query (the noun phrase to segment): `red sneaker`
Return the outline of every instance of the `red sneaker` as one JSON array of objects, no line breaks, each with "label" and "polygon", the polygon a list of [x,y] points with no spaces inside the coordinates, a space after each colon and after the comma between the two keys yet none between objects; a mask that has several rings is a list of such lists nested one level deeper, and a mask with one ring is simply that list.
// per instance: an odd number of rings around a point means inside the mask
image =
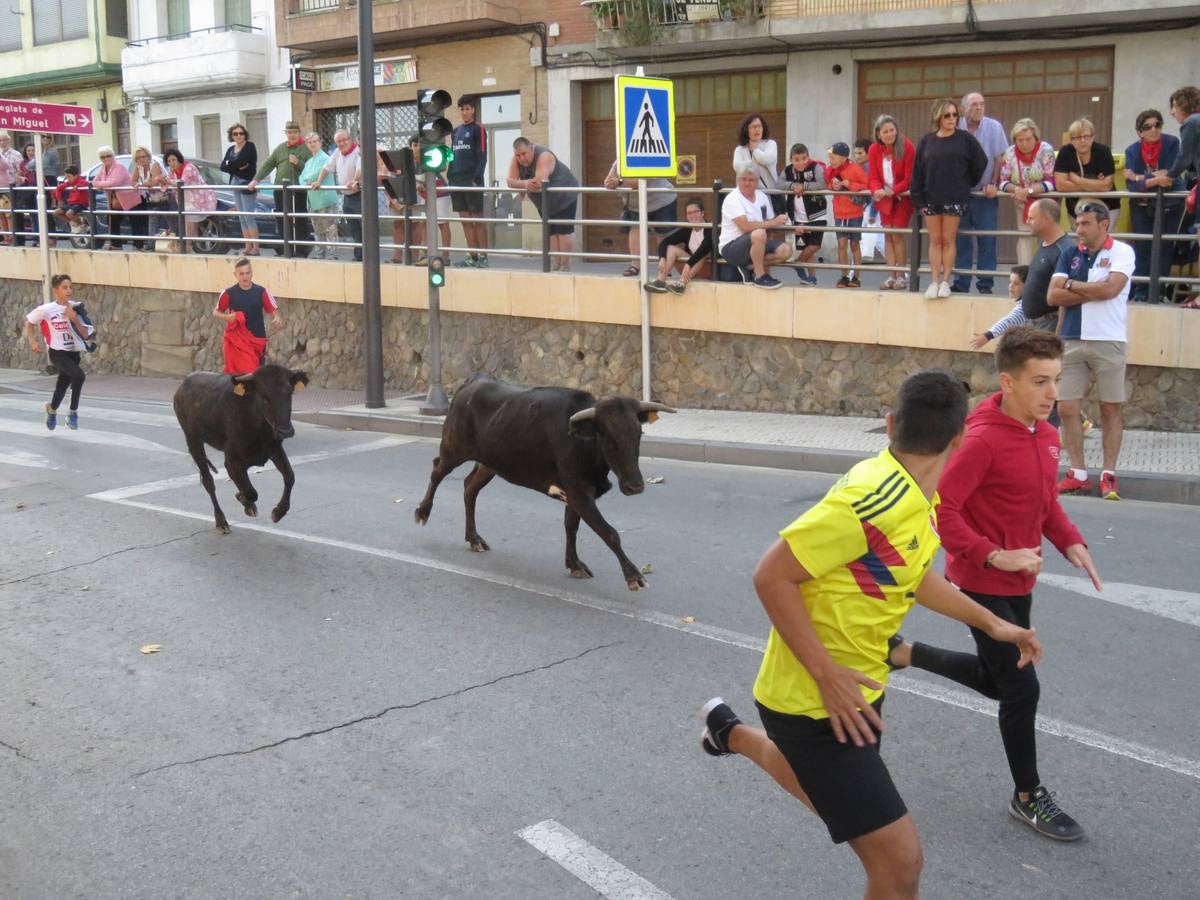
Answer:
[{"label": "red sneaker", "polygon": [[1100,493],[1101,497],[1107,500],[1120,500],[1117,481],[1115,474],[1102,473],[1100,481]]},{"label": "red sneaker", "polygon": [[1057,488],[1058,494],[1090,493],[1092,485],[1089,477],[1082,480],[1075,478],[1069,470],[1065,477],[1058,482]]}]

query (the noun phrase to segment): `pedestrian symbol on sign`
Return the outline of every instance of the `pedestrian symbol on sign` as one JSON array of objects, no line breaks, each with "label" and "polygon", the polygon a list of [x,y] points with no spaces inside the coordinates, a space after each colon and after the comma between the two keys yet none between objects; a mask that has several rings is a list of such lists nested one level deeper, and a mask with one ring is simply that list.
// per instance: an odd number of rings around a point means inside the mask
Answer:
[{"label": "pedestrian symbol on sign", "polygon": [[627,154],[644,156],[665,154],[668,150],[668,146],[654,111],[648,91],[643,94],[638,122],[630,138],[627,148]]}]

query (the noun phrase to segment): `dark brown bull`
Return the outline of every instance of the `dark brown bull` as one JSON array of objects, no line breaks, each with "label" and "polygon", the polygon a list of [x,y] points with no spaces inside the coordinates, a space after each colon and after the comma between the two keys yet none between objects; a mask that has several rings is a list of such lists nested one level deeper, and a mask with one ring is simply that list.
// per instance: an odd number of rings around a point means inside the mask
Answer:
[{"label": "dark brown bull", "polygon": [[272,512],[272,520],[277,523],[289,510],[294,474],[281,443],[295,433],[290,420],[293,390],[301,390],[309,382],[306,373],[271,364],[244,375],[233,375],[199,372],[187,376],[174,395],[174,409],[184,434],[189,452],[199,469],[202,482],[212,501],[217,530],[228,535],[230,527],[217,501],[212,473],[218,471],[206,456],[205,443],[224,453],[225,470],[238,489],[237,497],[247,516],[256,517],[258,493],[248,479],[248,468],[272,461],[283,477],[284,489],[281,499]]},{"label": "dark brown bull", "polygon": [[615,473],[622,494],[640,494],[645,488],[638,464],[642,423],[654,421],[658,412],[676,412],[666,405],[616,395],[597,399],[586,391],[555,387],[528,388],[507,384],[480,372],[469,377],[454,396],[443,428],[441,442],[426,494],[415,511],[415,520],[423,525],[428,521],[436,488],[448,474],[468,459],[477,463],[464,482],[466,540],[474,552],[490,549],[475,528],[476,495],[497,475],[508,481],[565,502],[566,566],[573,578],[592,578],[592,572],[577,556],[576,541],[581,518],[615,553],[630,591],[647,586],[644,577],[623,552],[618,532],[601,516],[595,500],[610,489],[609,472]]}]

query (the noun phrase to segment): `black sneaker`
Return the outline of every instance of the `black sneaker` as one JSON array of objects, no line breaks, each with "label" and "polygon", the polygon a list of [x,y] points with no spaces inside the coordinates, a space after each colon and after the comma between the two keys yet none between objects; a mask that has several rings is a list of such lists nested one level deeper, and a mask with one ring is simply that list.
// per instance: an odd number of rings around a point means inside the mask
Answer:
[{"label": "black sneaker", "polygon": [[701,745],[703,750],[710,755],[715,756],[730,755],[733,751],[728,747],[727,740],[730,729],[742,722],[724,700],[719,696],[713,698],[702,707],[700,714],[706,725],[701,737]]},{"label": "black sneaker", "polygon": [[757,278],[753,282],[754,286],[765,289],[772,290],[782,287],[782,282],[772,276],[769,273]]},{"label": "black sneaker", "polygon": [[900,665],[892,662],[892,652],[899,646],[904,643],[904,639],[900,633],[897,633],[888,639],[888,651],[886,661],[890,672],[909,667],[906,665]]},{"label": "black sneaker", "polygon": [[843,276],[836,282],[835,287],[838,288],[848,288],[850,285],[850,280],[848,276]]},{"label": "black sneaker", "polygon": [[950,289],[952,293],[969,293],[970,288],[957,283],[953,283]]},{"label": "black sneaker", "polygon": [[753,269],[746,267],[739,266],[737,268],[744,284],[753,284],[755,280]]},{"label": "black sneaker", "polygon": [[1039,786],[1031,793],[1028,801],[1020,800],[1018,794],[1014,792],[1009,809],[1011,816],[1024,822],[1041,834],[1059,841],[1073,841],[1083,837],[1084,831],[1080,825],[1057,805],[1054,793],[1048,792],[1044,786]]},{"label": "black sneaker", "polygon": [[667,284],[661,279],[657,278],[647,282],[644,286],[646,291],[657,293],[665,293],[667,290]]}]

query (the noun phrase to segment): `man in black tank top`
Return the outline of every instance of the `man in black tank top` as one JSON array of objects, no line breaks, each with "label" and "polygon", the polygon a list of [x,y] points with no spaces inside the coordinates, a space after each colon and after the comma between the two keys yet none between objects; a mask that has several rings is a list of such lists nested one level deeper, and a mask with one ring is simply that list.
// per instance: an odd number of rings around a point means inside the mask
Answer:
[{"label": "man in black tank top", "polygon": [[270,313],[272,326],[278,330],[284,323],[276,302],[265,287],[254,283],[251,262],[243,257],[235,265],[236,284],[222,291],[212,316],[224,322],[231,322],[239,311],[244,314],[247,329],[253,336],[267,340],[265,313]]},{"label": "man in black tank top", "polygon": [[[513,142],[514,151],[507,178],[507,187],[525,192],[540,214],[545,204],[545,218],[550,220],[550,254],[569,253],[572,249],[577,207],[578,193],[563,191],[543,194],[542,187],[579,187],[579,180],[549,149],[534,144],[525,137],[519,137]],[[552,269],[566,271],[570,269],[570,257],[555,255]]]}]

